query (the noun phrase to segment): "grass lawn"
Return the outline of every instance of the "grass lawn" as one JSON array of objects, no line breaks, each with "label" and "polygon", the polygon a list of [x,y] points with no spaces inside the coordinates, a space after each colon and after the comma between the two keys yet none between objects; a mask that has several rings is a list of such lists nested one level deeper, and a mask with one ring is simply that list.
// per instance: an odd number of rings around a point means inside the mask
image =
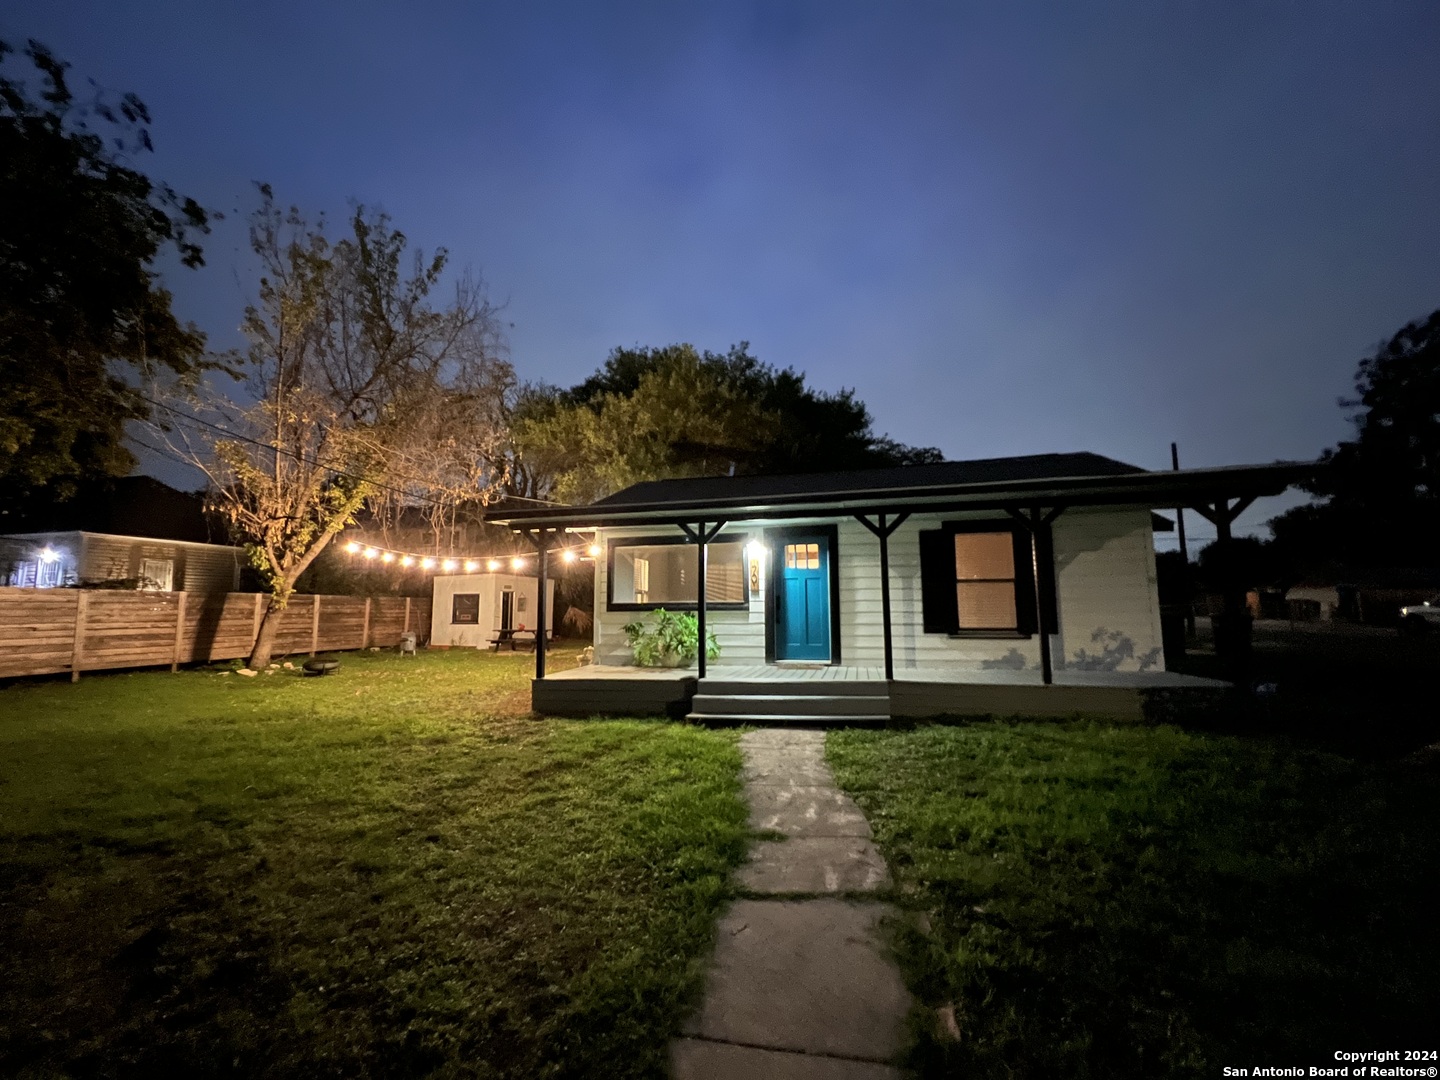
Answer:
[{"label": "grass lawn", "polygon": [[922,1074],[994,1077],[1212,1077],[1224,1066],[1335,1064],[1328,1055],[1341,1048],[1429,1048],[1439,1012],[1440,778],[1433,764],[1364,762],[1276,740],[1185,733],[1179,729],[1076,722],[992,723],[830,733],[826,749],[839,780],[863,805],[896,875],[902,901],[927,914],[932,932],[901,932],[902,962],[920,1001],[932,1008],[953,1002],[959,1041],[938,1036],[938,1014],[922,1015],[916,1061]]},{"label": "grass lawn", "polygon": [[666,1041],[698,995],[715,918],[747,841],[734,733],[639,721],[536,722],[525,716],[532,659],[452,650],[405,661],[391,654],[345,655],[337,676],[136,673],[0,689],[0,1076],[618,1076],[659,1074]]}]

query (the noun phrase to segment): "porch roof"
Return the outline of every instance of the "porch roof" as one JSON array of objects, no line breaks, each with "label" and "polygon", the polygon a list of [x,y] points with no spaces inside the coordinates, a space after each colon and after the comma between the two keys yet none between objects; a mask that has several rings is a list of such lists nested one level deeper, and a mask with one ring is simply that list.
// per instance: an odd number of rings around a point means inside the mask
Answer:
[{"label": "porch roof", "polygon": [[1120,505],[1154,508],[1197,506],[1231,498],[1248,499],[1277,494],[1314,472],[1315,462],[1284,462],[1169,471],[1149,471],[1093,453],[1039,455],[830,473],[687,478],[639,483],[590,505],[527,507],[499,504],[487,515],[490,521],[519,528],[694,522],[698,518],[779,518],[883,511],[992,509],[1041,505],[1048,507]]}]

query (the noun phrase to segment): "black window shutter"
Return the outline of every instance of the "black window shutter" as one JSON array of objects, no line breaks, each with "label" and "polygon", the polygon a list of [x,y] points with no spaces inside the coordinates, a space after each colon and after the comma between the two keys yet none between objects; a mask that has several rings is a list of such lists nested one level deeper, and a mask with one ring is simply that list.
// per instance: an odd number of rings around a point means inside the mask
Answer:
[{"label": "black window shutter", "polygon": [[954,543],[950,533],[943,530],[932,530],[919,532],[923,629],[927,633],[953,633],[958,627],[957,599]]},{"label": "black window shutter", "polygon": [[1016,527],[1013,531],[1017,628],[1018,632],[1033,635],[1036,631],[1036,601],[1030,533],[1022,527]]}]

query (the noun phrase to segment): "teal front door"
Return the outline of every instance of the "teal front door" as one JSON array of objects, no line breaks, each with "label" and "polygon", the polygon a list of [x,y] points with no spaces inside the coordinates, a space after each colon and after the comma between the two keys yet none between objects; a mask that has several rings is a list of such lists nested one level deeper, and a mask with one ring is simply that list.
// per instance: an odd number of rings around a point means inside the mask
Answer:
[{"label": "teal front door", "polygon": [[827,536],[789,536],[776,552],[779,573],[775,636],[777,660],[812,660],[829,661],[831,657],[831,640],[829,546]]}]

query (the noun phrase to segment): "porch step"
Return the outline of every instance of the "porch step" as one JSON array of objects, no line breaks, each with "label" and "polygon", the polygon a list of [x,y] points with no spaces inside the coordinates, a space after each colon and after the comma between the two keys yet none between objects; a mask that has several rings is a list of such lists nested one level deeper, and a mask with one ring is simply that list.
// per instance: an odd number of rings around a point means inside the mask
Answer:
[{"label": "porch step", "polygon": [[767,692],[762,694],[721,694],[699,691],[693,699],[692,712],[696,714],[720,716],[755,715],[815,718],[889,715],[890,701],[888,694],[796,694]]},{"label": "porch step", "polygon": [[729,679],[721,677],[700,680],[688,716],[693,722],[745,723],[771,726],[831,722],[848,723],[889,721],[891,712],[890,685],[882,680],[790,679]]},{"label": "porch step", "polygon": [[869,680],[789,679],[780,677],[772,679],[747,679],[706,678],[699,681],[696,695],[737,696],[750,696],[754,695],[794,697],[814,696],[831,697],[888,697],[890,688],[885,680]]},{"label": "porch step", "polygon": [[863,723],[887,723],[892,719],[888,712],[881,714],[845,715],[825,714],[709,714],[692,712],[686,716],[687,721],[694,723],[709,723],[730,725],[737,724],[783,727],[811,724],[836,723],[850,724]]}]

